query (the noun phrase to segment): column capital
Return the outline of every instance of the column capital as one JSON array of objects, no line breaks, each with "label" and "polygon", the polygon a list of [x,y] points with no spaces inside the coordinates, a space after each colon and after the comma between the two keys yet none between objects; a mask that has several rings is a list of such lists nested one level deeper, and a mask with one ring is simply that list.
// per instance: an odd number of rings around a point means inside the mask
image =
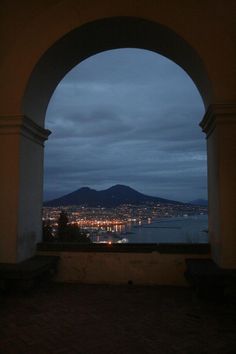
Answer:
[{"label": "column capital", "polygon": [[51,133],[50,130],[44,128],[36,124],[34,121],[27,117],[23,115],[14,115],[10,116],[0,116],[0,135],[6,135],[10,134],[21,135],[41,145],[43,145],[44,141],[48,139],[48,137]]},{"label": "column capital", "polygon": [[207,137],[211,134],[217,125],[220,125],[227,124],[227,125],[236,123],[236,103],[218,103],[214,104],[210,104],[202,120],[199,124],[203,131],[204,132],[206,133]]}]

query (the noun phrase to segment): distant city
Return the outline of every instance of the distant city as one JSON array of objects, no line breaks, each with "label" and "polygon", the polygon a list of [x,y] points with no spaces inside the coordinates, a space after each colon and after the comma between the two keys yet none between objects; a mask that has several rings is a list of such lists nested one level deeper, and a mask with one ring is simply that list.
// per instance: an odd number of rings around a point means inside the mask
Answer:
[{"label": "distant city", "polygon": [[[106,200],[103,204],[111,204],[107,191],[111,191],[111,197],[115,206],[111,207],[107,207],[103,205],[89,206],[88,204],[94,204],[94,199],[90,196],[93,194],[89,188],[83,188],[70,194],[74,196],[80,194],[82,189],[82,193],[89,193],[88,203],[84,203],[80,205],[60,205],[68,202],[68,195],[57,199],[59,205],[55,205],[55,201],[46,203],[43,209],[43,223],[51,228],[52,238],[56,239],[58,230],[58,221],[62,212],[66,214],[68,219],[68,224],[78,226],[79,228],[91,242],[102,243],[118,243],[135,242],[135,237],[136,229],[142,229],[143,233],[148,229],[156,233],[167,230],[171,232],[181,229],[180,224],[175,222],[198,217],[205,216],[204,223],[201,232],[207,232],[207,206],[182,203],[158,198],[145,196],[129,187],[118,185],[106,190]],[[131,198],[131,194],[136,201],[139,200],[138,204],[132,203],[122,203],[122,200],[126,200]],[[119,204],[116,200],[116,191],[119,191],[119,196],[123,194],[123,198],[119,198]],[[160,221],[164,222],[166,226],[156,225]],[[166,224],[167,221],[176,221],[170,224]],[[48,206],[48,204],[53,204],[53,206]],[[102,199],[99,199],[100,204]]]}]

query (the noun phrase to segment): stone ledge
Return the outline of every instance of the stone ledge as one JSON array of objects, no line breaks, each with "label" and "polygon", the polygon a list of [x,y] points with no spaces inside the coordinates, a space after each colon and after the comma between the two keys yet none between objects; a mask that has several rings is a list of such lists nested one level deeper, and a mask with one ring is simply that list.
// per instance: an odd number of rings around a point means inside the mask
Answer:
[{"label": "stone ledge", "polygon": [[0,263],[0,288],[7,290],[11,288],[31,289],[39,281],[52,276],[57,272],[57,268],[60,257],[56,256],[40,256],[38,255],[34,257],[16,264]]},{"label": "stone ledge", "polygon": [[118,244],[91,244],[69,243],[63,243],[45,242],[43,243],[39,243],[37,247],[38,251],[74,252],[106,252],[129,253],[149,253],[156,252],[165,254],[210,254],[210,244],[203,244],[167,243],[156,244],[154,243],[140,243]]},{"label": "stone ledge", "polygon": [[202,120],[199,125],[202,129],[202,131],[206,133],[207,137],[211,134],[216,127],[217,125],[230,124],[235,124],[236,122],[236,103],[225,103],[211,104],[208,108]]},{"label": "stone ledge", "polygon": [[0,134],[4,135],[15,134],[20,134],[29,139],[43,146],[44,141],[48,139],[49,135],[51,134],[50,130],[44,128],[38,125],[33,121],[29,118],[23,115],[15,115],[11,116],[0,116]]},{"label": "stone ledge", "polygon": [[236,269],[224,269],[219,267],[214,261],[210,259],[206,259],[188,258],[186,261],[186,268],[185,277],[187,281],[191,284],[199,296],[207,297],[212,298],[221,298],[230,293],[231,295],[235,292],[236,282]]}]

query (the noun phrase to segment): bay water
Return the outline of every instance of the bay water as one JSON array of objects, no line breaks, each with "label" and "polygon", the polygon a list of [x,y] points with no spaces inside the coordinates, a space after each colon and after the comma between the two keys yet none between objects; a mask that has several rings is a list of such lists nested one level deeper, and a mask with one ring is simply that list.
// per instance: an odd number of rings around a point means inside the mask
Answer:
[{"label": "bay water", "polygon": [[132,226],[129,233],[125,236],[128,240],[129,243],[208,243],[208,215],[194,215],[192,216],[180,217],[162,218],[154,220],[149,224],[144,224],[140,226],[136,225]]}]

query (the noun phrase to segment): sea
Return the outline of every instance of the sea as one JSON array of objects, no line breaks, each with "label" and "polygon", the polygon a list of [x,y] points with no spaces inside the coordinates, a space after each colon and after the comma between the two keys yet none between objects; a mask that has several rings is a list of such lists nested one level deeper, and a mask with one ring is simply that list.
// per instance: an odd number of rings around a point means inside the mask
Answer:
[{"label": "sea", "polygon": [[191,216],[175,217],[167,218],[167,217],[154,220],[150,224],[134,225],[126,233],[124,236],[127,240],[126,242],[133,243],[208,243],[208,215],[195,215]]}]

